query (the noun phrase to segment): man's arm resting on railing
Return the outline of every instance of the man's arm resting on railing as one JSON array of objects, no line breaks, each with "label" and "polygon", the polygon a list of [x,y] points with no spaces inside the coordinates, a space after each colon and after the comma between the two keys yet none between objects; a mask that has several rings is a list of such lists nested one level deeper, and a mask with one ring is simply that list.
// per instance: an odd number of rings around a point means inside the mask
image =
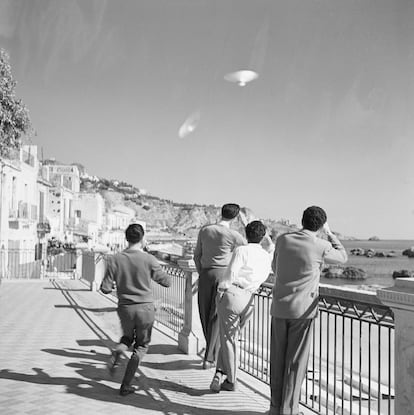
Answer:
[{"label": "man's arm resting on railing", "polygon": [[161,285],[165,287],[170,287],[172,283],[172,277],[162,270],[160,263],[154,258],[151,258],[151,278],[156,282]]}]

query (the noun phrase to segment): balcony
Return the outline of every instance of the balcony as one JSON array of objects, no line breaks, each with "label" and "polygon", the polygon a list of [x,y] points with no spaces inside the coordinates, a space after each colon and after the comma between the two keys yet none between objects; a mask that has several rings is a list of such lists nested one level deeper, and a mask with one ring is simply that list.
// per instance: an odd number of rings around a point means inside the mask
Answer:
[{"label": "balcony", "polygon": [[[302,387],[301,403],[306,413],[324,414],[328,415],[345,414],[363,415],[367,414],[378,415],[411,414],[411,406],[407,413],[397,409],[405,403],[396,399],[397,384],[407,392],[414,381],[414,375],[400,373],[401,365],[407,373],[407,364],[400,362],[402,356],[412,353],[410,363],[414,357],[414,346],[405,339],[403,352],[398,341],[402,334],[395,331],[394,306],[402,298],[405,311],[414,309],[414,281],[397,280],[396,287],[379,290],[378,293],[344,289],[327,285],[320,285],[319,316],[313,330],[313,337],[307,374]],[[197,295],[198,273],[182,261],[182,266],[163,264],[164,270],[173,277],[173,283],[169,290],[154,284],[154,291],[158,306],[157,320],[176,340],[181,350],[190,354],[201,353],[204,340],[198,316]],[[265,385],[269,383],[270,367],[270,326],[271,286],[265,283],[255,295],[255,306],[253,316],[240,335],[240,369]],[[105,255],[97,255],[91,266],[99,272],[92,273],[85,269],[83,275],[94,275],[90,281],[95,289],[99,287],[103,275]],[[414,314],[405,317],[406,323],[412,325]],[[399,284],[410,284],[412,296],[407,288],[398,288]],[[393,290],[402,291],[404,295],[395,297]],[[409,330],[410,336],[414,335],[414,330]]]},{"label": "balcony", "polygon": [[19,200],[17,209],[13,209],[9,210],[9,229],[15,229],[26,228],[32,223],[37,221],[37,205],[31,205],[31,206],[27,203]]}]

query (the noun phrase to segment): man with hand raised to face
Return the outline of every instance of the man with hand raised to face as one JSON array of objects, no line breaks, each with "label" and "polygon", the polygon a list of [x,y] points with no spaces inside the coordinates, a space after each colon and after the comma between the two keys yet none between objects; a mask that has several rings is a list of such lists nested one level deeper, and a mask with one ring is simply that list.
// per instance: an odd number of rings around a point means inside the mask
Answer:
[{"label": "man with hand raised to face", "polygon": [[[275,276],[275,282],[272,293],[273,299],[271,310],[272,321],[271,336],[270,371],[271,403],[268,415],[298,415],[301,387],[306,373],[309,354],[312,329],[318,310],[319,286],[320,274],[323,264],[341,264],[347,261],[346,251],[338,239],[331,231],[327,223],[327,217],[325,212],[321,207],[312,206],[303,211],[302,224],[303,228],[298,231],[284,234],[277,238],[272,266]],[[321,230],[325,233],[328,240],[318,237]]]}]

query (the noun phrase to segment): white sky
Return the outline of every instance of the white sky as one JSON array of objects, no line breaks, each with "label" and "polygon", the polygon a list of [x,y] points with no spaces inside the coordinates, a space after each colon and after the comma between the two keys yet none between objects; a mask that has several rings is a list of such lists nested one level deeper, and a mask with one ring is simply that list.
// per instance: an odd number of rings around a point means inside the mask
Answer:
[{"label": "white sky", "polygon": [[[127,181],[158,196],[184,202],[220,204],[231,201],[250,207],[261,217],[286,218],[298,223],[305,206],[316,204],[326,208],[332,229],[357,237],[414,238],[414,3],[408,0],[287,0],[283,1],[203,0],[107,0],[1,0],[0,5],[0,45],[10,52],[19,95],[29,108],[38,134],[33,141],[44,148],[45,155],[66,162],[81,162],[91,174]],[[243,88],[222,80],[227,72],[249,68],[259,72],[260,78]],[[195,111],[201,112],[198,128],[183,139],[178,138],[178,130],[183,121]]]}]

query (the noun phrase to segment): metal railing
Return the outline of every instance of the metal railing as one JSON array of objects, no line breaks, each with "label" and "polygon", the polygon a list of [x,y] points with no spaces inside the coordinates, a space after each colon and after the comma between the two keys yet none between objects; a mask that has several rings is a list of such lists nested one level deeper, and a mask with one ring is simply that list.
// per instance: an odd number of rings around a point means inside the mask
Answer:
[{"label": "metal railing", "polygon": [[[380,303],[374,294],[350,293],[344,290],[326,289],[321,286],[319,302],[319,316],[313,328],[311,350],[306,379],[302,387],[301,403],[317,413],[327,415],[341,414],[370,415],[383,414],[394,415],[394,322],[391,310]],[[271,298],[271,285],[264,284],[255,295],[255,306],[253,316],[242,332],[240,338],[240,368],[255,377],[267,383],[270,383],[270,340],[271,320],[270,316]]]},{"label": "metal railing", "polygon": [[77,255],[75,251],[66,251],[56,255],[45,255],[42,259],[40,251],[34,249],[13,249],[0,249],[0,278],[11,279],[32,279],[51,278],[72,277],[75,269]]},{"label": "metal railing", "polygon": [[[312,333],[310,357],[306,377],[302,387],[301,403],[315,413],[323,415],[394,415],[394,318],[390,308],[383,305],[374,293],[347,290],[321,285],[319,299],[319,318],[315,320]],[[196,334],[196,303],[197,285],[193,279],[194,270],[163,264],[163,268],[173,279],[172,286],[166,289],[155,283],[153,287],[157,308],[157,321],[181,336]],[[263,284],[255,295],[253,315],[240,334],[240,369],[266,383],[270,383],[270,361],[272,284]]]},{"label": "metal railing", "polygon": [[7,279],[36,279],[42,277],[44,270],[43,260],[37,259],[35,249],[0,249],[0,277]]},{"label": "metal railing", "polygon": [[178,334],[183,329],[184,323],[185,286],[186,278],[186,272],[177,266],[167,265],[163,265],[162,267],[164,271],[172,277],[172,285],[168,288],[163,287],[156,283],[153,283],[153,289],[157,311],[157,321],[161,323],[173,331]]}]

